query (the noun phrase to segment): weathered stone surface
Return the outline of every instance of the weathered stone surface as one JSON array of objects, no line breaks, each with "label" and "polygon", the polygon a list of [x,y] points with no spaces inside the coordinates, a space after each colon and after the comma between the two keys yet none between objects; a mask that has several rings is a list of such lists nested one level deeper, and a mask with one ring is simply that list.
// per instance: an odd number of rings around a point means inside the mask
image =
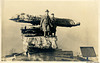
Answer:
[{"label": "weathered stone surface", "polygon": [[40,49],[44,48],[49,49],[47,48],[57,49],[57,43],[56,45],[57,37],[48,37],[38,36],[36,37],[23,37],[23,50],[26,52],[27,51],[27,47],[31,47],[42,48]]}]

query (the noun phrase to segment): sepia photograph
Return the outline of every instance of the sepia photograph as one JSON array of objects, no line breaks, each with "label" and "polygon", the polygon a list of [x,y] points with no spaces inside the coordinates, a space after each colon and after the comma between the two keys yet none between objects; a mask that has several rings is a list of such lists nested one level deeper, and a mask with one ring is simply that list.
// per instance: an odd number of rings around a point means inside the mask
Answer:
[{"label": "sepia photograph", "polygon": [[66,62],[70,61],[77,62],[77,61],[84,62],[98,62],[99,60],[99,53],[98,29],[98,5],[98,1],[96,0],[70,0],[50,0],[26,0],[2,0],[2,5],[1,10],[2,8],[1,19],[2,17],[1,24],[1,61],[44,61],[66,61]]}]

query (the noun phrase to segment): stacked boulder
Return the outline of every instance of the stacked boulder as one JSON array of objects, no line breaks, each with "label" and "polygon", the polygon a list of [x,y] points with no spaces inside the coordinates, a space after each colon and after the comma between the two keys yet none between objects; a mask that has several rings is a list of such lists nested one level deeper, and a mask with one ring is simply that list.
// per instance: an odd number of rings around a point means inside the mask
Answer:
[{"label": "stacked boulder", "polygon": [[56,45],[57,37],[47,37],[41,36],[37,36],[35,37],[23,37],[23,48],[26,53],[28,51],[28,47],[30,47],[34,49],[33,50],[35,49],[33,48],[45,49],[57,49],[57,43]]}]

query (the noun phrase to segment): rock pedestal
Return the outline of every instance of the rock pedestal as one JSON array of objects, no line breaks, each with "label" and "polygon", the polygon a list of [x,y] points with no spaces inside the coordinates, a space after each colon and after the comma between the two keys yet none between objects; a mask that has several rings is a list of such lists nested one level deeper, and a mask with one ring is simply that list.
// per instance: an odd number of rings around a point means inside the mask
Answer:
[{"label": "rock pedestal", "polygon": [[27,52],[29,49],[30,47],[32,51],[32,48],[34,51],[34,48],[41,49],[57,49],[58,48],[56,43],[57,39],[57,37],[47,37],[41,36],[38,36],[34,37],[23,37],[23,48],[24,52]]}]

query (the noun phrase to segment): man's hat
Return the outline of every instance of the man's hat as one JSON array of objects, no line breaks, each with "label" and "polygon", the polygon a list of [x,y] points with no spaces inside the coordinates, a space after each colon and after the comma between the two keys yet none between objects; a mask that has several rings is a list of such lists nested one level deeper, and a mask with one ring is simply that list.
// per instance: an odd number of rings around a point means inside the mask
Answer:
[{"label": "man's hat", "polygon": [[49,12],[48,8],[45,12]]},{"label": "man's hat", "polygon": [[54,13],[50,14],[53,15],[54,15]]}]

